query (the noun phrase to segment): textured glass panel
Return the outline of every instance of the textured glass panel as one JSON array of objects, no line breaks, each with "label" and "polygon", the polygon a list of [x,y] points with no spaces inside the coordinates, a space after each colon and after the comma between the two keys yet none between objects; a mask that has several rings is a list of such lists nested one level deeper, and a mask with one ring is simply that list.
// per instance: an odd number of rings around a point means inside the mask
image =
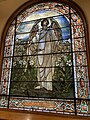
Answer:
[{"label": "textured glass panel", "polygon": [[[45,90],[43,91],[43,89],[42,90],[35,90],[35,87],[39,84],[37,82],[35,82],[36,81],[30,78],[30,79],[28,79],[28,81],[25,82],[25,80],[23,81],[23,80],[17,80],[17,81],[14,81],[11,83],[11,92],[10,93],[11,95],[18,95],[18,96],[23,96],[24,97],[24,96],[43,97],[42,95],[46,93],[44,93],[45,92]],[[46,96],[44,95],[44,97]],[[30,79],[31,79],[31,80]],[[34,82],[33,81],[34,81]]]},{"label": "textured glass panel", "polygon": [[14,57],[13,63],[13,67],[18,68],[23,68],[23,57]]},{"label": "textured glass panel", "polygon": [[83,24],[82,20],[78,14],[79,13],[73,13],[75,14],[71,14],[71,18],[73,18],[71,20],[72,26],[75,25],[83,25]]},{"label": "textured glass panel", "polygon": [[20,82],[25,81],[36,81],[37,79],[37,71],[36,70],[38,69],[31,67],[30,69],[29,67],[25,69],[13,69],[12,72],[12,81],[22,81]]},{"label": "textured glass panel", "polygon": [[9,36],[7,35],[5,39],[5,46],[9,46],[14,44],[14,38],[13,34]]},{"label": "textured glass panel", "polygon": [[[74,97],[73,92],[73,84],[71,80],[70,82],[68,77],[67,80],[63,80],[63,79],[62,75],[60,80],[56,80],[58,79],[53,80],[53,89],[54,93],[53,91],[53,97],[58,98],[73,98]],[[65,77],[65,76],[64,75],[64,77]]]},{"label": "textured glass panel", "polygon": [[13,59],[9,58],[4,58],[3,61],[3,66],[1,67],[6,68],[10,68],[11,64],[11,60]]},{"label": "textured glass panel", "polygon": [[87,64],[87,60],[86,57],[87,59],[86,52],[75,52],[76,60],[76,66],[88,65]]},{"label": "textured glass panel", "polygon": [[12,55],[13,51],[13,46],[8,46],[6,47],[5,48],[4,53],[4,57],[12,56],[13,54]]},{"label": "textured glass panel", "polygon": [[80,67],[76,67],[76,77],[78,81],[79,79],[80,78],[85,78],[83,79],[88,80],[88,68],[87,67],[79,66]]},{"label": "textured glass panel", "polygon": [[73,27],[73,31],[72,36],[73,38],[84,37],[84,30],[83,25],[74,25],[76,26],[71,26]]},{"label": "textured glass panel", "polygon": [[0,99],[0,107],[3,108],[7,108],[8,104],[8,97],[2,96]]},{"label": "textured glass panel", "polygon": [[2,73],[1,77],[2,81],[5,81],[3,80],[8,81],[10,76],[9,77],[10,72],[10,69],[2,69]]},{"label": "textured glass panel", "polygon": [[80,115],[81,114],[85,114],[86,113],[87,115],[88,111],[88,101],[84,100],[78,100],[76,105],[77,107],[77,114]]},{"label": "textured glass panel", "polygon": [[17,33],[18,34],[26,32],[30,32],[31,29],[35,22],[36,21],[31,21],[27,22],[22,22],[19,24],[17,24],[16,34]]},{"label": "textured glass panel", "polygon": [[3,95],[7,95],[9,92],[9,87],[8,89],[9,83],[9,81],[8,83],[5,79],[4,81],[1,81],[1,94]]},{"label": "textured glass panel", "polygon": [[58,113],[67,112],[71,112],[69,113],[74,112],[74,101],[72,100],[59,100],[58,98],[58,100],[44,99],[46,100],[42,99],[32,99],[24,98],[26,99],[22,98],[18,98],[12,97],[10,100],[10,108],[23,109],[29,110],[32,111],[36,111],[51,112]]},{"label": "textured glass panel", "polygon": [[25,57],[14,57],[13,66],[13,68],[22,68],[26,69],[30,67],[30,66],[37,67],[36,64],[37,66],[37,56],[29,56]]},{"label": "textured glass panel", "polygon": [[79,39],[74,39],[74,51],[86,51],[85,38],[77,38]]},{"label": "textured glass panel", "polygon": [[28,50],[28,45],[26,44],[22,45],[16,45],[14,51],[14,56],[17,56],[28,55],[27,52],[28,52],[27,48]]},{"label": "textured glass panel", "polygon": [[9,90],[10,82],[11,74],[12,60],[11,58],[4,58],[3,62],[3,66],[1,67],[3,67],[2,71],[1,80],[1,85],[0,83],[1,87],[0,90],[1,88],[1,94],[9,94]]},{"label": "textured glass panel", "polygon": [[[26,40],[27,42],[27,37],[28,39],[30,34],[28,33],[23,33],[25,34],[20,34],[16,35],[16,44],[19,43],[19,44],[23,41],[21,40]],[[17,39],[18,39],[18,40],[17,41]]]},{"label": "textured glass panel", "polygon": [[56,56],[57,60],[55,64],[55,66],[61,67],[64,66],[72,66],[72,61],[71,63],[72,57],[70,53],[68,54],[69,53],[66,53],[62,54],[56,54],[57,58]]},{"label": "textured glass panel", "polygon": [[49,50],[49,46],[48,49],[47,53],[43,52],[42,54],[46,54],[53,53],[51,54],[56,53],[60,53],[61,55],[61,52],[71,52],[71,45],[70,41],[65,40],[63,41],[59,40],[61,41],[57,40],[59,41],[55,40],[50,41],[52,42],[46,41],[44,41],[32,43],[33,42],[29,43],[29,41],[24,43],[24,41],[22,44],[18,45],[19,44],[15,45],[14,53],[14,57],[15,56],[30,55],[28,56],[33,55],[41,54],[40,51],[40,49],[45,47],[45,45],[48,45],[48,47],[50,43],[51,44],[52,50]]},{"label": "textured glass panel", "polygon": [[79,79],[77,84],[78,86],[77,85],[78,94],[78,98],[83,98],[84,99],[88,98],[88,82],[86,81],[85,80],[83,77]]},{"label": "textured glass panel", "polygon": [[71,52],[71,42],[68,40],[63,40],[63,42],[59,42],[59,45],[55,47],[57,47],[57,53],[64,52]]}]

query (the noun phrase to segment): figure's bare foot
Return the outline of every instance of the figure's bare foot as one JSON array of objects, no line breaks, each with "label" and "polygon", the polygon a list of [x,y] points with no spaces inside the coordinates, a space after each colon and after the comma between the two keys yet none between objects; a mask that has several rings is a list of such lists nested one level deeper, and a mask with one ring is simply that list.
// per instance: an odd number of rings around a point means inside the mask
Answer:
[{"label": "figure's bare foot", "polygon": [[40,89],[42,87],[38,86],[33,89]]}]

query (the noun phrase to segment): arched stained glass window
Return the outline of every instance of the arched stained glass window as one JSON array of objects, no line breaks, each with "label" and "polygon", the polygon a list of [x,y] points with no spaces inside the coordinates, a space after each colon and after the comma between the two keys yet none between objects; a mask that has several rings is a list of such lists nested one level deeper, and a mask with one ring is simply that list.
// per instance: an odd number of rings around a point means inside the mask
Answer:
[{"label": "arched stained glass window", "polygon": [[1,72],[0,95],[0,107],[3,108],[18,109],[34,111],[61,113],[80,114],[89,114],[89,87],[88,64],[88,48],[87,44],[88,42],[86,24],[85,19],[78,7],[75,3],[66,0],[62,0],[59,2],[47,1],[37,0],[33,2],[28,2],[24,5],[13,15],[11,21],[7,20],[9,25],[4,32],[4,37],[2,37],[3,42],[1,46],[1,61],[2,59],[1,66]]}]

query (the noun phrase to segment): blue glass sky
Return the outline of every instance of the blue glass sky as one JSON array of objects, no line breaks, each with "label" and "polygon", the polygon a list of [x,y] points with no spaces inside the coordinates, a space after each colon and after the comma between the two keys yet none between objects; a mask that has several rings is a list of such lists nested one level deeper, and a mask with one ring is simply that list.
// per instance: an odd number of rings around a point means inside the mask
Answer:
[{"label": "blue glass sky", "polygon": [[[62,32],[62,36],[64,40],[66,40],[70,39],[70,25],[68,20],[64,15],[60,15],[57,13],[53,11],[54,12],[47,10],[41,10],[37,12],[35,12],[24,20],[25,23],[21,23],[17,31],[18,32],[30,32],[31,29],[34,24],[34,23],[33,19],[37,20],[35,19],[40,19],[44,17],[50,17],[55,16],[57,17],[53,17],[59,24],[61,28]],[[20,39],[24,40],[28,40],[29,36],[29,34],[24,34],[26,35],[17,35],[17,38]],[[27,21],[31,21],[29,22],[27,24]]]}]

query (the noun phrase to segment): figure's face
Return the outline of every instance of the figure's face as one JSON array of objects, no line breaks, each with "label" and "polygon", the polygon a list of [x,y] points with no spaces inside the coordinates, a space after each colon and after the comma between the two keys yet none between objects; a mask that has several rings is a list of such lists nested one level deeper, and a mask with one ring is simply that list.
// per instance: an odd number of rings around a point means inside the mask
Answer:
[{"label": "figure's face", "polygon": [[46,20],[44,21],[43,22],[43,26],[47,26],[47,20]]},{"label": "figure's face", "polygon": [[84,87],[84,82],[83,78],[80,82],[80,86],[83,87]]}]

